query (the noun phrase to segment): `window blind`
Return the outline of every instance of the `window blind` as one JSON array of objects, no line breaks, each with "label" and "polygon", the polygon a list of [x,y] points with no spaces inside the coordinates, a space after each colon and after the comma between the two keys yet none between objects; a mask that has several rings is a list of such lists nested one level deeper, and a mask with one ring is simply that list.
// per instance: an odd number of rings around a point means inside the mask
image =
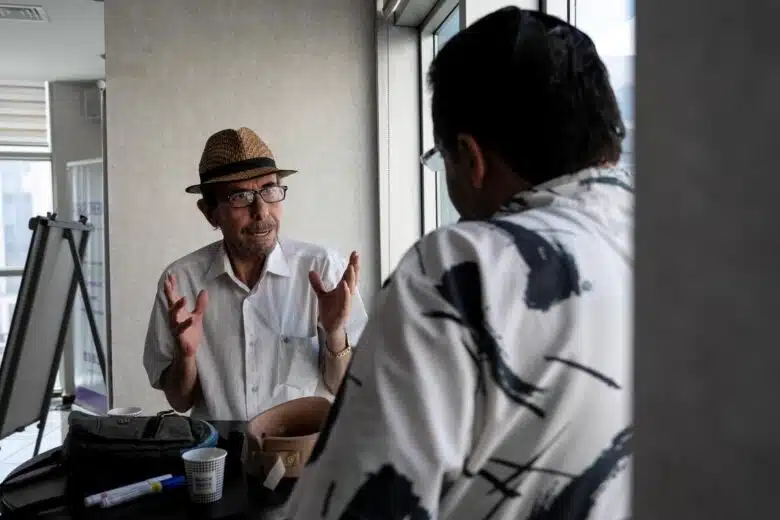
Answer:
[{"label": "window blind", "polygon": [[0,80],[0,146],[27,147],[49,147],[47,98],[45,82],[31,82],[9,81]]}]

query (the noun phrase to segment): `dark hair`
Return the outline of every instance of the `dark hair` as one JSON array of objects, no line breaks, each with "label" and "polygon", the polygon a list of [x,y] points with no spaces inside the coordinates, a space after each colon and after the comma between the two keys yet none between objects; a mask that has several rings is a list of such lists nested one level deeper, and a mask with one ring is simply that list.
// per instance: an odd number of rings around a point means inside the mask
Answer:
[{"label": "dark hair", "polygon": [[497,154],[516,172],[533,185],[605,162],[617,162],[621,154],[621,144],[626,132],[608,73],[592,41],[585,33],[555,17],[514,7],[505,7],[484,17],[453,37],[436,56],[430,68],[428,78],[432,93],[432,112],[434,132],[444,148],[452,150],[459,132],[473,136],[480,146]]},{"label": "dark hair", "polygon": [[218,196],[217,189],[216,185],[212,184],[206,184],[201,186],[201,194],[204,201],[207,207],[211,210],[217,209],[218,201]]}]

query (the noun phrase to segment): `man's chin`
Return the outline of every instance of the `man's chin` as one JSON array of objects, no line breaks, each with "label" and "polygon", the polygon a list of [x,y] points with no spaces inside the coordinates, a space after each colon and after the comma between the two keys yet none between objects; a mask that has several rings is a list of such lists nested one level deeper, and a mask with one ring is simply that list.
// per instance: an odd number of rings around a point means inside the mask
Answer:
[{"label": "man's chin", "polygon": [[275,230],[265,234],[255,234],[248,236],[244,243],[246,249],[258,254],[265,254],[270,253],[276,245],[277,237],[277,233]]}]

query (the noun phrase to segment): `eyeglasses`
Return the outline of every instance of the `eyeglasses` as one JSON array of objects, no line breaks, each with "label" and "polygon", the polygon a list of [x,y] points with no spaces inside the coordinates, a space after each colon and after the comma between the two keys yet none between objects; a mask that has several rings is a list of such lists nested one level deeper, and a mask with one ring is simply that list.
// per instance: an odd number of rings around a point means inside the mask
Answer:
[{"label": "eyeglasses", "polygon": [[442,155],[438,148],[434,147],[422,155],[420,159],[423,165],[434,172],[441,173],[445,172],[445,163]]},{"label": "eyeglasses", "polygon": [[228,204],[233,208],[242,208],[247,207],[253,204],[258,196],[266,203],[276,203],[284,200],[286,196],[287,186],[267,186],[257,190],[244,190],[233,193],[227,197]]}]

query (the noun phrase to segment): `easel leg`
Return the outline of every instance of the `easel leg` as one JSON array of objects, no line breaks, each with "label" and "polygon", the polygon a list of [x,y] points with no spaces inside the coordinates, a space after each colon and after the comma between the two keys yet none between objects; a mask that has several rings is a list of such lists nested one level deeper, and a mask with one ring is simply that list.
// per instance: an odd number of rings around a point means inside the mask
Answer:
[{"label": "easel leg", "polygon": [[37,437],[33,455],[33,457],[37,456],[39,453],[47,421],[48,410],[39,421],[37,426],[39,431]]}]

